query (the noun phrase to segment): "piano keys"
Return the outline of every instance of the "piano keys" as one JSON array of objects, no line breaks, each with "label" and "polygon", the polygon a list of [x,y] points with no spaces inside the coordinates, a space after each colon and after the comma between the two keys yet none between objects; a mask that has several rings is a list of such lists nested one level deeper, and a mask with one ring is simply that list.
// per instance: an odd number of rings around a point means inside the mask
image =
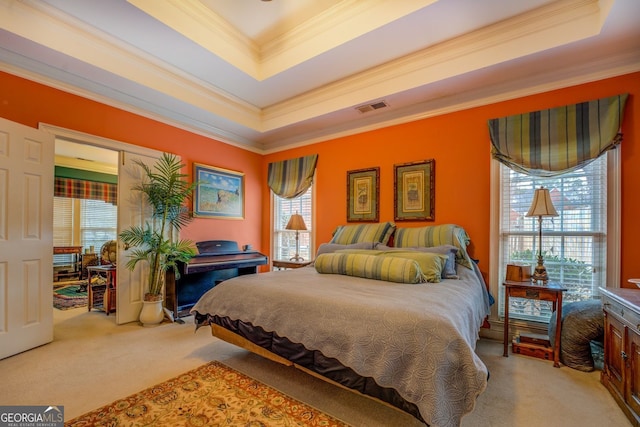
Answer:
[{"label": "piano keys", "polygon": [[176,280],[173,271],[167,272],[166,287],[166,306],[172,313],[175,319],[189,315],[189,311],[204,293],[223,281],[236,276],[257,273],[257,266],[268,264],[268,257],[254,250],[240,250],[236,241],[213,240],[195,243],[199,253],[187,263],[180,263],[178,267],[180,278]]}]

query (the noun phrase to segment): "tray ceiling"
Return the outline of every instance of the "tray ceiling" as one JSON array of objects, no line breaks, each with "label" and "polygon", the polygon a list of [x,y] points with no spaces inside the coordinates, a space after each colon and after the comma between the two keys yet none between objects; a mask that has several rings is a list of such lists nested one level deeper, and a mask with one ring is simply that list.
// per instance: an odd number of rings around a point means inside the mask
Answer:
[{"label": "tray ceiling", "polygon": [[0,69],[254,151],[264,153],[570,85],[640,70],[640,2],[636,0],[482,0],[320,0],[109,0],[0,0]]}]

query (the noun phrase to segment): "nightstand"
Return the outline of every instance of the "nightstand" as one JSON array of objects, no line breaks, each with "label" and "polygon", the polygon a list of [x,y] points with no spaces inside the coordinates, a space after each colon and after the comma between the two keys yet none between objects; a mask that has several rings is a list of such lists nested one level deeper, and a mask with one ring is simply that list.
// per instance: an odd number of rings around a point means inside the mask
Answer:
[{"label": "nightstand", "polygon": [[293,269],[303,267],[311,264],[314,261],[299,261],[279,260],[273,260],[272,263],[273,263],[273,267],[279,269]]},{"label": "nightstand", "polygon": [[503,356],[508,358],[509,332],[509,301],[510,297],[514,297],[538,300],[543,301],[552,301],[553,311],[556,311],[556,320],[555,339],[553,348],[550,347],[549,337],[547,336],[521,334],[520,338],[520,342],[514,342],[513,345],[514,352],[545,359],[553,358],[554,363],[554,367],[560,367],[559,361],[560,349],[560,342],[562,318],[562,302],[563,294],[567,289],[558,284],[550,282],[545,285],[536,284],[528,281],[522,282],[507,281],[503,283],[505,288],[504,344],[504,351]]},{"label": "nightstand", "polygon": [[[117,286],[116,281],[116,266],[112,265],[99,265],[97,266],[88,266],[87,269],[88,276],[87,280],[88,286],[88,311],[91,311],[95,306],[97,309],[101,302],[102,307],[107,315],[116,310],[116,290]],[[101,276],[104,275],[105,281],[104,285],[99,285],[92,284],[92,277]],[[101,288],[99,293],[96,287],[94,290],[94,286]],[[101,301],[100,300],[100,296],[102,296]],[[104,286],[104,290],[101,289]]]}]

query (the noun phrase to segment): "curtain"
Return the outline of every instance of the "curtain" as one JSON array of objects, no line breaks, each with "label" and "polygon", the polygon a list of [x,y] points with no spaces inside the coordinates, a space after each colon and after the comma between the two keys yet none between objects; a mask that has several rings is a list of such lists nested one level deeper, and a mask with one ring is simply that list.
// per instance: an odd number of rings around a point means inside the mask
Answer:
[{"label": "curtain", "polygon": [[492,154],[494,158],[514,170],[528,175],[544,177],[552,177],[581,168],[609,150],[615,148],[622,141],[621,126],[624,108],[628,93],[566,106],[489,120],[489,129],[492,145]]},{"label": "curtain", "polygon": [[312,183],[313,177],[317,163],[318,154],[277,162],[273,162],[268,165],[268,185],[275,194],[283,198],[289,199],[298,197],[306,192]]},{"label": "curtain", "polygon": [[88,181],[61,177],[55,177],[54,195],[58,197],[64,197],[82,199],[88,199],[101,200],[116,205],[117,203],[117,184]]}]

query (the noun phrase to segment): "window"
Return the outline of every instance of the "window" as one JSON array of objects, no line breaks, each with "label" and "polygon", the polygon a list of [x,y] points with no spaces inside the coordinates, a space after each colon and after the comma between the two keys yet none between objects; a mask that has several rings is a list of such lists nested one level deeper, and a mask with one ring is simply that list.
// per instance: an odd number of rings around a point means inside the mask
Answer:
[{"label": "window", "polygon": [[273,195],[274,204],[273,225],[273,259],[284,260],[288,260],[296,255],[296,232],[285,228],[292,214],[299,213],[304,219],[307,230],[299,232],[299,255],[306,260],[311,260],[313,256],[313,250],[312,231],[313,227],[312,216],[312,203],[313,185],[302,195],[293,199],[286,199]]},{"label": "window", "polygon": [[73,217],[74,210],[73,208],[75,199],[62,197],[54,197],[54,213],[53,217],[54,221],[53,230],[53,246],[73,246],[74,240],[73,232],[74,216]]},{"label": "window", "polygon": [[[550,280],[561,283],[568,289],[563,298],[565,303],[591,299],[597,296],[598,287],[607,285],[608,230],[617,219],[608,217],[608,202],[607,198],[608,182],[619,172],[608,169],[607,155],[603,155],[583,168],[551,178],[542,178],[529,176],[513,171],[500,163],[500,190],[499,275],[502,284],[507,264],[525,264],[535,266],[540,243],[538,237],[538,218],[525,216],[530,206],[535,188],[543,186],[549,189],[558,217],[543,218],[542,252]],[[548,322],[552,311],[551,303],[517,298],[510,300],[510,316],[526,320]],[[499,286],[500,300],[499,315],[504,313],[503,286]],[[608,156],[618,156],[619,150],[615,150]]]},{"label": "window", "polygon": [[116,239],[117,215],[117,207],[111,203],[107,203],[101,200],[82,199],[80,202],[80,241],[82,246],[86,248],[92,246],[98,251],[105,242]]},{"label": "window", "polygon": [[[105,242],[116,239],[117,229],[117,206],[100,200],[82,199],[63,197],[54,197],[54,231],[53,242],[54,246],[81,246],[85,249],[94,246],[96,253]],[[68,257],[65,255],[59,255],[56,257]]]}]

